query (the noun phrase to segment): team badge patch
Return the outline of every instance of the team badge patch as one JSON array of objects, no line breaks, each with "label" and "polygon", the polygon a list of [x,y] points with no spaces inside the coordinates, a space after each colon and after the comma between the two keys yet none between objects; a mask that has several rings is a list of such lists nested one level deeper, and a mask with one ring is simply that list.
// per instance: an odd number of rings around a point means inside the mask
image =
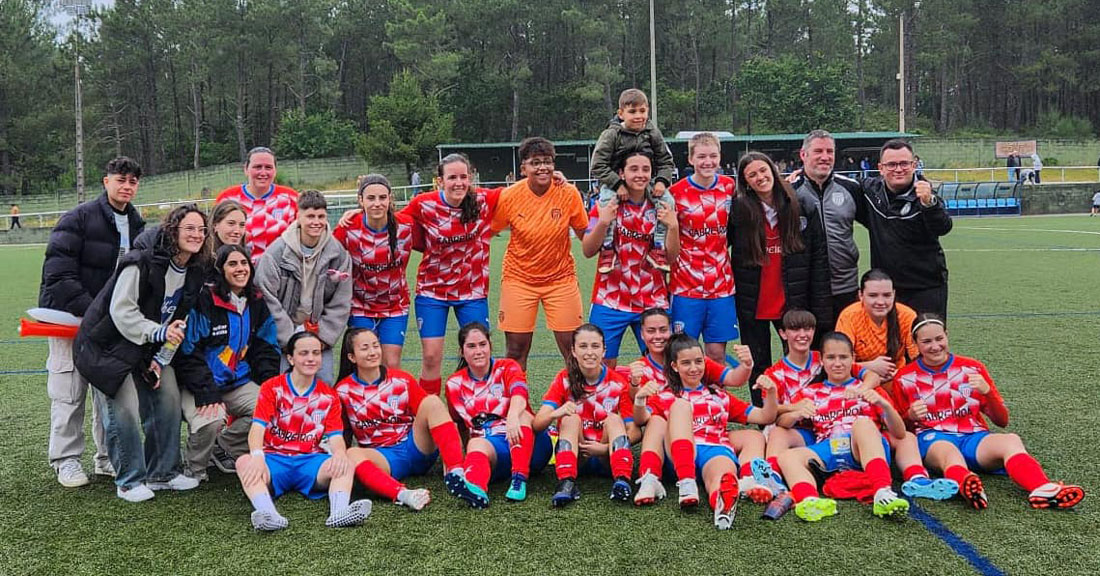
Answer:
[{"label": "team badge patch", "polygon": [[844,193],[838,191],[831,194],[831,202],[836,206],[842,206],[844,203]]}]

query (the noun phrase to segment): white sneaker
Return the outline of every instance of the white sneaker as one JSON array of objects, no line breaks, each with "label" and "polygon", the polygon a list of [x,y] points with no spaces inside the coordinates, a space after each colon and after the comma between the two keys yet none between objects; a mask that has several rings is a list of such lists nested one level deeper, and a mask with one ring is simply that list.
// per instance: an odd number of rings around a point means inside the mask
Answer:
[{"label": "white sneaker", "polygon": [[407,507],[413,511],[420,511],[431,501],[430,494],[427,489],[402,489],[398,494],[396,500],[397,504]]},{"label": "white sneaker", "polygon": [[696,506],[699,502],[699,495],[698,486],[694,478],[687,478],[677,482],[678,494],[678,502],[681,508],[687,508]]},{"label": "white sneaker", "polygon": [[57,469],[57,480],[62,486],[70,488],[78,487],[87,485],[90,481],[88,477],[83,471],[81,463],[75,459],[69,459],[60,463]]},{"label": "white sneaker", "polygon": [[636,482],[639,486],[638,490],[634,498],[634,503],[639,506],[653,503],[666,497],[667,493],[659,478],[650,471],[638,478]]},{"label": "white sneaker", "polygon": [[288,527],[288,519],[275,512],[262,511],[257,510],[252,512],[250,518],[252,526],[257,530],[264,531],[275,531],[284,529]]},{"label": "white sneaker", "polygon": [[347,506],[341,510],[333,513],[329,516],[325,523],[327,527],[341,528],[361,525],[370,515],[372,508],[372,501],[368,499],[363,499],[352,502]]},{"label": "white sneaker", "polygon": [[95,474],[100,476],[115,477],[116,475],[116,471],[110,461],[102,461],[96,460],[94,470]]},{"label": "white sneaker", "polygon": [[154,491],[165,490],[183,491],[193,489],[199,486],[200,482],[198,479],[181,474],[179,474],[167,481],[153,482],[147,482],[148,488]]},{"label": "white sneaker", "polygon": [[118,497],[129,502],[141,502],[151,499],[156,495],[149,487],[144,484],[140,484],[130,489],[124,489],[121,487],[117,487],[116,492]]}]

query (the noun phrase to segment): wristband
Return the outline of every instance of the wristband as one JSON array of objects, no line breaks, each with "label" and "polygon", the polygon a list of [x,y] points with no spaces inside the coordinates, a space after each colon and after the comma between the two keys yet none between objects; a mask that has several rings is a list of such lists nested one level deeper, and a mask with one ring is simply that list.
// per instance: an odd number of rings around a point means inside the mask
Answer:
[{"label": "wristband", "polygon": [[263,449],[256,449],[250,451],[250,455],[254,457],[258,457],[263,458],[265,453]]},{"label": "wristband", "polygon": [[637,407],[645,407],[646,405],[646,399],[648,398],[641,398],[635,397],[634,402],[634,406]]}]

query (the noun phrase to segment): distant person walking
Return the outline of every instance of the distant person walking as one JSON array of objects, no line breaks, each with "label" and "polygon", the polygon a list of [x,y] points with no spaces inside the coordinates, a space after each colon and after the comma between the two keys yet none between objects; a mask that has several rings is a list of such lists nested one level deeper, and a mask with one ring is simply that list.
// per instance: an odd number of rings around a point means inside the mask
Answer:
[{"label": "distant person walking", "polygon": [[418,171],[414,170],[410,178],[410,185],[412,186],[412,190],[414,194],[418,192],[421,185],[421,177]]},{"label": "distant person walking", "polygon": [[1019,176],[1020,158],[1014,151],[1009,153],[1006,163],[1008,178],[1013,183],[1018,182]]},{"label": "distant person walking", "polygon": [[1031,155],[1032,165],[1033,170],[1032,174],[1034,183],[1037,184],[1041,184],[1041,171],[1043,167],[1043,164],[1040,157],[1036,152]]},{"label": "distant person walking", "polygon": [[22,227],[19,216],[20,214],[20,210],[17,204],[11,204],[10,214],[11,218],[10,229],[18,228],[22,229]]},{"label": "distant person walking", "polygon": [[1092,196],[1092,205],[1090,215],[1090,217],[1095,216],[1100,210],[1100,189]]}]

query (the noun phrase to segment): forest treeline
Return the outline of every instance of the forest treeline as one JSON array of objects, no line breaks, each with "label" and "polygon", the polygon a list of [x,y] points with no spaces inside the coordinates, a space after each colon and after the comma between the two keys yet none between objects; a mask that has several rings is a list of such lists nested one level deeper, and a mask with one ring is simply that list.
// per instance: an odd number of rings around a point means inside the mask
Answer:
[{"label": "forest treeline", "polygon": [[[594,138],[614,112],[617,95],[625,87],[649,88],[649,21],[647,0],[181,0],[122,0],[85,16],[74,34],[71,24],[57,30],[48,0],[0,1],[0,191],[29,193],[71,187],[74,180],[74,60],[80,57],[87,173],[93,177],[107,158],[120,153],[133,156],[152,174],[236,161],[253,145],[273,145],[281,156],[306,158],[358,153],[370,159],[416,165],[432,157],[435,144],[445,141],[503,141],[535,134],[556,138]],[[928,133],[1009,134],[1070,138],[1091,138],[1100,122],[1100,26],[1093,1],[916,0],[660,0],[656,1],[657,119],[666,135],[687,129],[718,129],[741,133],[800,132],[819,126],[835,131],[897,129],[899,43],[905,44],[907,129]]]}]

